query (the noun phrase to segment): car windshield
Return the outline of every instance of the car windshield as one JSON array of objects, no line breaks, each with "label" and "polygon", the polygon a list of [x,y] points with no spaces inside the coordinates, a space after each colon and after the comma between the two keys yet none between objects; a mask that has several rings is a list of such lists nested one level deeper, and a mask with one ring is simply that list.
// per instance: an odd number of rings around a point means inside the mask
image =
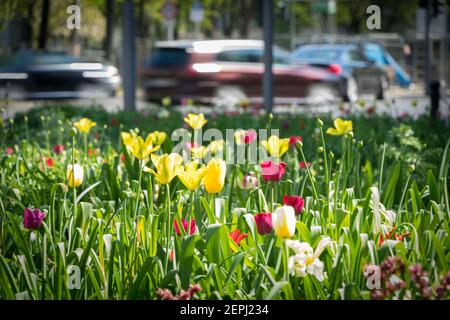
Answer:
[{"label": "car windshield", "polygon": [[341,50],[329,48],[301,48],[296,51],[293,54],[292,58],[295,60],[317,60],[336,61],[338,58],[341,52]]},{"label": "car windshield", "polygon": [[150,67],[158,69],[167,68],[173,68],[171,69],[181,68],[185,67],[188,62],[188,54],[184,48],[158,48],[153,54],[150,60]]},{"label": "car windshield", "polygon": [[84,57],[77,57],[68,55],[61,53],[32,53],[27,52],[23,53],[20,53],[10,60],[8,64],[11,64],[19,66],[32,65],[50,65],[59,64],[82,63],[102,63],[101,59],[92,59]]},{"label": "car windshield", "polygon": [[[263,62],[264,53],[262,49],[235,49],[231,50],[226,50],[219,53],[216,58],[218,61],[231,62],[261,63]],[[273,51],[273,62],[277,64],[285,64],[289,63],[289,53],[280,47],[274,46]]]}]

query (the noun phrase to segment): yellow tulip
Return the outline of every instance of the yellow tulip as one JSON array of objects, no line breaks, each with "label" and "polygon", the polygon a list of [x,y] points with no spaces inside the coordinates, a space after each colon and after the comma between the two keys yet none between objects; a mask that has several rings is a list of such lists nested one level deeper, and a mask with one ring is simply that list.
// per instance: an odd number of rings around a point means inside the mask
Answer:
[{"label": "yellow tulip", "polygon": [[178,173],[180,169],[183,160],[180,155],[175,153],[168,154],[163,154],[162,156],[158,156],[154,154],[151,155],[151,159],[156,169],[156,170],[151,169],[147,167],[144,167],[144,171],[153,174],[156,178],[160,184],[169,184]]},{"label": "yellow tulip", "polygon": [[295,209],[291,206],[284,205],[276,209],[272,216],[272,224],[274,229],[277,236],[283,238],[290,238],[294,235],[296,226]]},{"label": "yellow tulip", "polygon": [[226,166],[225,161],[213,158],[208,162],[208,163],[205,169],[205,174],[203,179],[205,188],[207,192],[211,194],[220,192],[224,186],[226,170]]},{"label": "yellow tulip", "polygon": [[246,132],[245,130],[239,129],[235,132],[234,136],[236,144],[241,145],[239,144],[244,144],[244,136]]},{"label": "yellow tulip", "polygon": [[92,127],[96,126],[96,122],[93,121],[87,118],[81,118],[81,119],[74,123],[74,126],[80,131],[84,133],[89,133],[89,132]]},{"label": "yellow tulip", "polygon": [[205,172],[204,168],[197,168],[198,164],[194,161],[193,161],[189,163],[185,166],[186,167],[180,169],[178,173],[178,177],[180,180],[188,190],[193,191],[194,191],[198,188],[205,173]]},{"label": "yellow tulip", "polygon": [[327,134],[334,135],[343,135],[353,130],[352,124],[352,120],[343,120],[340,118],[338,118],[334,120],[334,128],[332,127],[328,128],[326,132]]},{"label": "yellow tulip", "polygon": [[283,139],[279,139],[277,136],[273,135],[274,136],[269,137],[269,139],[261,142],[262,144],[270,154],[271,156],[276,157],[280,157],[289,150],[289,139],[287,138]]},{"label": "yellow tulip", "polygon": [[192,147],[191,150],[192,156],[196,159],[203,159],[207,153],[208,151],[208,149],[203,146],[199,146],[201,147]]},{"label": "yellow tulip", "polygon": [[121,133],[121,137],[125,146],[127,146],[133,143],[134,139],[137,139],[138,135],[136,131],[131,131],[129,132],[123,132]]},{"label": "yellow tulip", "polygon": [[83,181],[84,172],[82,167],[80,165],[76,164],[73,166],[73,170],[71,164],[69,164],[67,168],[66,174],[66,178],[70,187],[77,187],[81,185]]},{"label": "yellow tulip", "polygon": [[220,151],[222,151],[224,146],[224,140],[220,139],[222,140],[217,140],[211,141],[207,148],[211,153],[213,155],[214,155]]},{"label": "yellow tulip", "polygon": [[159,146],[154,146],[152,139],[149,135],[145,141],[141,137],[132,135],[134,133],[123,133],[121,134],[123,142],[126,146],[126,149],[131,153],[137,158],[141,160],[146,159],[153,152],[159,149]]},{"label": "yellow tulip", "polygon": [[187,117],[184,118],[184,120],[193,130],[200,129],[207,123],[207,120],[205,118],[203,113],[198,114],[198,115],[190,113],[189,113]]},{"label": "yellow tulip", "polygon": [[165,132],[155,131],[149,134],[149,135],[151,138],[154,145],[159,145],[163,144],[167,136]]}]

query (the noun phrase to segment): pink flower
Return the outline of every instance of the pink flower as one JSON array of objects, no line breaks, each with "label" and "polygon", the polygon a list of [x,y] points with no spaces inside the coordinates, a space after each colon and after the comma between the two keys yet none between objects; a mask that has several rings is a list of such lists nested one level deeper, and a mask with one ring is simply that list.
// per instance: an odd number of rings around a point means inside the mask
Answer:
[{"label": "pink flower", "polygon": [[45,214],[38,208],[34,209],[26,208],[24,209],[23,218],[23,223],[25,228],[28,229],[34,229],[32,230],[38,229],[41,225],[45,217]]},{"label": "pink flower", "polygon": [[304,199],[300,196],[289,196],[285,195],[283,199],[283,204],[286,205],[291,206],[294,208],[296,215],[300,215],[303,210],[304,206]]},{"label": "pink flower", "polygon": [[265,161],[261,163],[262,172],[262,176],[263,180],[267,182],[270,181],[278,182],[282,177],[285,173],[286,162],[275,163],[270,160],[269,161]]},{"label": "pink flower", "polygon": [[248,173],[250,174],[245,175],[242,181],[242,183],[241,188],[246,190],[253,189],[258,185],[258,181],[254,173],[252,172]]},{"label": "pink flower", "polygon": [[229,235],[238,246],[240,242],[248,236],[248,234],[246,233],[241,233],[241,231],[237,229],[229,233]]},{"label": "pink flower", "polygon": [[289,139],[289,143],[290,147],[295,147],[296,143],[298,142],[302,142],[302,137],[300,136],[291,136]]},{"label": "pink flower", "polygon": [[54,144],[53,150],[56,155],[57,155],[61,154],[64,150],[64,145],[56,144],[55,146]]},{"label": "pink flower", "polygon": [[254,216],[257,227],[258,233],[261,235],[267,234],[271,233],[273,228],[272,221],[272,215],[269,211],[269,213],[259,213]]},{"label": "pink flower", "polygon": [[198,146],[199,145],[195,142],[189,142],[191,141],[185,143],[186,147],[189,151],[193,148],[197,148]]},{"label": "pink flower", "polygon": [[253,142],[257,139],[257,134],[255,130],[248,130],[244,132],[243,140],[245,144],[249,144]]},{"label": "pink flower", "polygon": [[[181,221],[183,228],[187,233],[189,227],[190,229],[190,230],[189,234],[192,235],[195,233],[196,229],[196,224],[195,219],[191,219],[190,222],[190,226],[188,225],[188,221],[182,218]],[[181,233],[178,225],[176,220],[174,220],[174,228],[177,235],[181,236]]]},{"label": "pink flower", "polygon": [[12,155],[14,151],[15,150],[11,147],[8,147],[6,150],[6,154],[8,155]]}]

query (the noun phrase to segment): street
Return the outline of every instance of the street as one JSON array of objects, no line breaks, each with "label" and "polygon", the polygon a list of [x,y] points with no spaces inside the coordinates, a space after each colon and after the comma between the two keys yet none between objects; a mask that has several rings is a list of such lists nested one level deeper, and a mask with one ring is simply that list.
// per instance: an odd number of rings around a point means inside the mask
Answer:
[{"label": "street", "polygon": [[[362,96],[358,102],[354,104],[334,102],[335,103],[322,103],[303,105],[274,106],[273,113],[302,113],[307,112],[312,114],[331,113],[335,116],[344,116],[350,114],[365,114],[389,115],[393,117],[401,117],[410,116],[415,118],[429,112],[429,98],[423,95],[421,88],[411,89],[405,89],[397,87],[391,87],[386,93],[385,100],[377,101],[371,96]],[[47,101],[42,100],[24,101],[9,101],[6,109],[4,115],[7,119],[19,113],[23,113],[35,108],[50,105],[60,105],[63,103],[86,108],[95,105],[100,105],[109,112],[117,112],[123,109],[123,97],[120,93],[117,97],[106,97],[87,99],[69,100],[59,101],[61,100]],[[192,111],[201,112],[207,114],[211,112],[233,112],[237,110],[233,107],[227,108],[214,108],[206,106],[177,106],[176,109],[186,112]],[[158,108],[157,105],[145,102],[138,93],[137,106],[138,111]],[[439,111],[441,118],[448,119],[450,113],[448,103],[442,98]],[[447,92],[447,101],[449,100],[450,94]]]}]

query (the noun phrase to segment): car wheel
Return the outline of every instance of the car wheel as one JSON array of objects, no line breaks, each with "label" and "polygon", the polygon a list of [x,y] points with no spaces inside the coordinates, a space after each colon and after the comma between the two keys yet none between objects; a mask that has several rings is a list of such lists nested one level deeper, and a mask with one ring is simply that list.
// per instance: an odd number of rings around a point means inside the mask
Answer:
[{"label": "car wheel", "polygon": [[376,99],[379,100],[383,100],[385,97],[385,92],[388,88],[389,87],[389,83],[386,77],[387,76],[382,75],[380,78],[380,81],[378,91],[376,94]]},{"label": "car wheel", "polygon": [[349,102],[356,102],[358,98],[358,87],[356,79],[353,76],[347,79],[347,81],[344,95],[343,97],[344,101]]}]

